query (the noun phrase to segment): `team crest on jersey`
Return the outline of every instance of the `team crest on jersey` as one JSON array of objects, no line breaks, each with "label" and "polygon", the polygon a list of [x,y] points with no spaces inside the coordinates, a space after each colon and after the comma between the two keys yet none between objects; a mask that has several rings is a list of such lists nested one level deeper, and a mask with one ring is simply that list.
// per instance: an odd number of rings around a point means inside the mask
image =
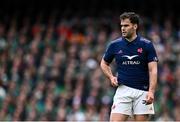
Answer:
[{"label": "team crest on jersey", "polygon": [[142,53],[143,51],[143,49],[142,48],[138,48],[137,51],[138,53]]}]

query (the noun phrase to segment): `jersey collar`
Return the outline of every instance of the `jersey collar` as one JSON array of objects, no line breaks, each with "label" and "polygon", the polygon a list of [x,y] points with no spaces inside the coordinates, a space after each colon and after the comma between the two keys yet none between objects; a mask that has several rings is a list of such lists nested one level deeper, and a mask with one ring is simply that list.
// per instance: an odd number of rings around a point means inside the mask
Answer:
[{"label": "jersey collar", "polygon": [[134,40],[130,42],[126,39],[122,37],[122,38],[126,45],[131,44],[137,44],[137,42],[140,38],[140,36],[138,34],[137,36]]}]

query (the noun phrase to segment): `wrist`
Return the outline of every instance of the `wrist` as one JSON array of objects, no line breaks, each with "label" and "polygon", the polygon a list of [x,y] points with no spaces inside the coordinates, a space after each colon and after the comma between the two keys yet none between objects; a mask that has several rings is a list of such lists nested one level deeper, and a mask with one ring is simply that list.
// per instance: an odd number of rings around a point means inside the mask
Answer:
[{"label": "wrist", "polygon": [[114,78],[114,76],[112,75],[110,76],[109,77],[110,80]]},{"label": "wrist", "polygon": [[149,89],[148,92],[150,92],[154,94],[155,92],[155,90]]}]

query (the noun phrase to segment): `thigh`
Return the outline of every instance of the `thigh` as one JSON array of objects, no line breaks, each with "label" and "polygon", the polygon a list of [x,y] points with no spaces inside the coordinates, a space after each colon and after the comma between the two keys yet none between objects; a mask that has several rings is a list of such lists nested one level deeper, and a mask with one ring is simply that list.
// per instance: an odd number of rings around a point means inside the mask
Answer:
[{"label": "thigh", "polygon": [[143,101],[144,100],[146,99],[147,91],[140,91],[138,97],[137,95],[137,99],[134,100],[133,105],[133,114],[136,115],[145,115],[146,118],[147,114],[154,114],[155,112],[154,111],[154,107],[153,103],[148,105],[144,104]]},{"label": "thigh", "polygon": [[119,86],[117,90],[113,100],[113,104],[111,108],[111,114],[117,113],[118,114],[128,115],[132,115],[132,100],[131,96],[133,92],[132,90],[125,86]]},{"label": "thigh", "polygon": [[112,122],[113,121],[117,121],[115,122],[120,121],[126,121],[128,119],[128,115],[126,115],[118,113],[111,113],[110,117],[110,121]]},{"label": "thigh", "polygon": [[149,119],[149,115],[145,114],[143,115],[134,115],[135,122],[136,121],[148,121]]}]

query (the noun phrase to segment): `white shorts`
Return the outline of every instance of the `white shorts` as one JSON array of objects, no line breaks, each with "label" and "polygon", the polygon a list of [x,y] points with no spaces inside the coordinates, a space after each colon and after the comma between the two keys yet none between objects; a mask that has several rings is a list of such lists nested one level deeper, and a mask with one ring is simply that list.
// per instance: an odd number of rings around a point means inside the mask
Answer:
[{"label": "white shorts", "polygon": [[154,108],[153,104],[151,104],[147,105],[143,104],[143,100],[145,100],[146,99],[147,91],[140,90],[128,87],[124,85],[120,85],[117,89],[113,100],[113,104],[111,109],[111,113],[119,113],[127,115],[131,115],[146,114],[154,114]]}]

